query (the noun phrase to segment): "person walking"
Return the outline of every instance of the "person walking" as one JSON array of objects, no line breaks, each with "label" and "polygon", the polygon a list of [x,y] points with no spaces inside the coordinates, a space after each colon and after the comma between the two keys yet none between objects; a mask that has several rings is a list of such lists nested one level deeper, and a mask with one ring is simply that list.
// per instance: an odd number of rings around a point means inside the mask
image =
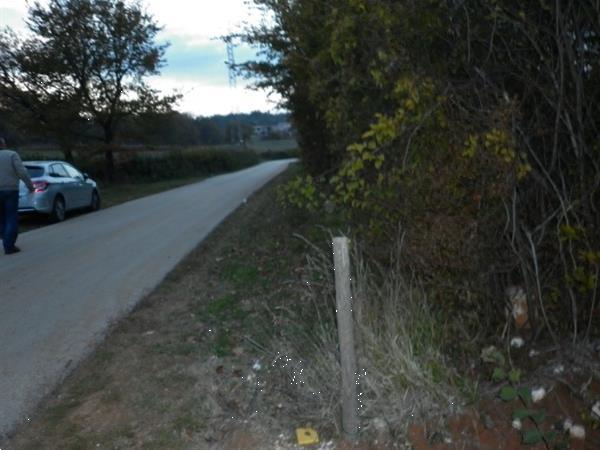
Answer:
[{"label": "person walking", "polygon": [[19,156],[16,152],[6,148],[6,144],[4,139],[0,136],[0,233],[2,238],[5,254],[9,255],[21,251],[15,244],[18,236],[18,212],[19,190],[19,180],[23,181],[30,192],[34,192],[34,187],[30,177]]}]

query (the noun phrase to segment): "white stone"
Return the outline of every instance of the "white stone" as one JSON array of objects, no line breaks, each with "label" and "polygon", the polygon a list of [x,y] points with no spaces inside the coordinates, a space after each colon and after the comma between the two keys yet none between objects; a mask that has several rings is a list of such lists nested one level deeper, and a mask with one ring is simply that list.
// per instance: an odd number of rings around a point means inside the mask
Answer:
[{"label": "white stone", "polygon": [[522,423],[520,419],[514,419],[512,422],[512,427],[517,430],[521,430],[522,428]]},{"label": "white stone", "polygon": [[538,402],[542,400],[545,396],[546,392],[545,388],[541,387],[540,388],[532,390],[531,395],[533,403],[534,402]]},{"label": "white stone", "polygon": [[600,419],[600,401],[598,401],[593,405],[592,410],[592,415],[595,416],[596,421],[597,420]]},{"label": "white stone", "polygon": [[575,439],[584,440],[585,438],[585,428],[581,425],[574,425],[569,429],[569,433],[571,437]]},{"label": "white stone", "polygon": [[382,433],[386,431],[387,431],[387,424],[384,419],[380,418],[374,418],[371,423],[373,427],[377,432]]},{"label": "white stone", "polygon": [[510,343],[511,347],[517,348],[521,348],[524,345],[525,341],[520,337],[515,337],[513,338],[512,338]]}]

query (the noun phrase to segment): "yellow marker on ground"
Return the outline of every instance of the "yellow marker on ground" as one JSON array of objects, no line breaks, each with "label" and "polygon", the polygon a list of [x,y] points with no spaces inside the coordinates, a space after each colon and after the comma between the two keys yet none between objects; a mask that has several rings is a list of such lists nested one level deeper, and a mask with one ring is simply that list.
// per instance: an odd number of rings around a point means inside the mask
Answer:
[{"label": "yellow marker on ground", "polygon": [[309,428],[297,428],[296,433],[297,441],[299,445],[310,445],[319,443],[319,438],[317,433],[315,429]]}]

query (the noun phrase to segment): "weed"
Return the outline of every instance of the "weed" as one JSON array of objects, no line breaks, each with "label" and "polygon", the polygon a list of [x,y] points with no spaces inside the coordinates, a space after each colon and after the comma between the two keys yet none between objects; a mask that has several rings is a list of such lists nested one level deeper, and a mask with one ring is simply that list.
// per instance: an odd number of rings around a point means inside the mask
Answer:
[{"label": "weed", "polygon": [[46,413],[46,418],[48,423],[50,427],[56,427],[60,425],[66,418],[70,412],[82,403],[78,400],[73,400],[69,401],[65,401],[53,406],[49,407]]},{"label": "weed", "polygon": [[219,332],[217,335],[213,344],[212,350],[215,355],[221,357],[230,356],[232,353],[232,346],[231,339],[229,334],[225,332]]},{"label": "weed", "polygon": [[186,412],[181,414],[173,421],[173,425],[174,429],[181,433],[182,431],[186,430],[192,432],[198,432],[202,430],[205,426],[204,421],[200,419],[195,416],[190,412]]},{"label": "weed", "polygon": [[208,305],[205,310],[208,314],[214,317],[218,318],[222,318],[228,315],[231,310],[236,306],[237,300],[233,295],[228,295],[215,300]]},{"label": "weed", "polygon": [[77,379],[70,391],[71,395],[76,398],[80,398],[102,390],[111,382],[111,378],[109,374],[100,369],[98,365],[93,364],[94,370],[88,375]]},{"label": "weed", "polygon": [[259,277],[259,273],[256,268],[237,263],[233,263],[226,267],[223,272],[223,275],[226,280],[232,282],[236,288],[248,289],[254,287]]},{"label": "weed", "polygon": [[197,314],[198,319],[202,321],[212,323],[216,325],[220,325],[229,320],[241,320],[245,318],[246,314],[239,306],[239,297],[230,294],[219,298],[211,302],[200,310]]}]

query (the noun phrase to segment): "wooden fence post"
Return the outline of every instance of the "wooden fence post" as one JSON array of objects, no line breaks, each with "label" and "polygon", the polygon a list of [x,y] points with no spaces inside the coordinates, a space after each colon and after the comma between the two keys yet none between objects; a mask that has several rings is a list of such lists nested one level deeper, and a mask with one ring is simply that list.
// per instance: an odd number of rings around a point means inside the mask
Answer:
[{"label": "wooden fence post", "polygon": [[357,393],[357,374],[353,330],[352,298],[350,280],[351,276],[348,239],[344,237],[335,237],[333,241],[334,267],[335,273],[336,301],[336,307],[341,366],[342,372],[342,389],[341,393],[342,405],[342,426],[345,436],[352,438],[357,435],[359,427]]}]

